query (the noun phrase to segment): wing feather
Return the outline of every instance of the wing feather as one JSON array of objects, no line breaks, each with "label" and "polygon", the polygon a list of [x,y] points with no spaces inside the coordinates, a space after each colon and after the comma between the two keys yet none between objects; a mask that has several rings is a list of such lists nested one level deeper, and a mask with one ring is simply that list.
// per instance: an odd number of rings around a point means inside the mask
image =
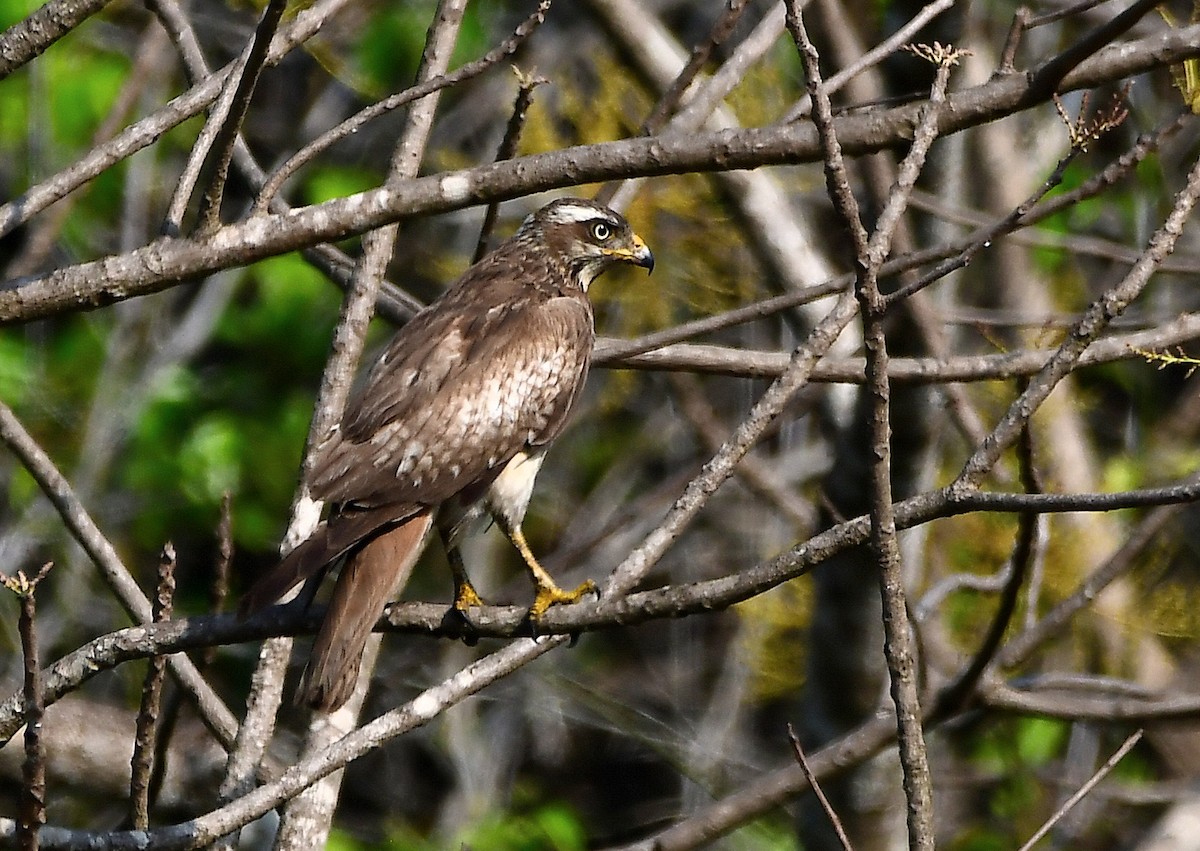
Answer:
[{"label": "wing feather", "polygon": [[360,507],[393,503],[437,504],[466,488],[489,483],[519,450],[548,443],[561,431],[587,372],[594,335],[591,310],[585,298],[572,296],[545,297],[527,290],[520,297],[503,302],[447,299],[438,311],[421,315],[400,332],[373,369],[364,390],[348,411],[343,424],[322,446],[313,482],[314,496],[333,502],[352,501]]}]

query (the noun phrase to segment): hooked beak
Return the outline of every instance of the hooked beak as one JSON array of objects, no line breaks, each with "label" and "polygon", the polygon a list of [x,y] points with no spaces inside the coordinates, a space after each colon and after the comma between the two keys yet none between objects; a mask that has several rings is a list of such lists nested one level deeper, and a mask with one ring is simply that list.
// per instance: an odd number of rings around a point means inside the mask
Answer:
[{"label": "hooked beak", "polygon": [[633,234],[632,239],[632,247],[628,249],[622,249],[614,253],[622,260],[647,269],[648,273],[652,273],[655,262],[652,252],[640,236]]}]

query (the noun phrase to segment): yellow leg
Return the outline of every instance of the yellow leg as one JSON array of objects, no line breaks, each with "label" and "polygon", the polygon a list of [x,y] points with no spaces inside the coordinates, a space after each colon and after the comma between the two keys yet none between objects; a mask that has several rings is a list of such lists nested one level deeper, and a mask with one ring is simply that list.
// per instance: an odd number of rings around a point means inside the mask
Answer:
[{"label": "yellow leg", "polygon": [[455,593],[454,608],[465,613],[470,607],[481,607],[487,604],[476,592],[467,575],[461,555],[457,548],[446,546],[446,555],[455,581]]},{"label": "yellow leg", "polygon": [[521,555],[537,588],[534,602],[529,612],[530,621],[536,622],[550,606],[561,603],[574,603],[586,594],[598,592],[596,584],[589,579],[570,592],[560,588],[541,565],[533,554],[525,539],[521,527],[517,527],[504,530],[507,536]]}]

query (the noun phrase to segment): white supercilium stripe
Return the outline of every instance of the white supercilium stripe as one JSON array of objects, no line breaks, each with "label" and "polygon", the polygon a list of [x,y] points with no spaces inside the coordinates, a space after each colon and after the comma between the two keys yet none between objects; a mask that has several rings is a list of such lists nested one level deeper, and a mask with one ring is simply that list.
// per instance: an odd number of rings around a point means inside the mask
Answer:
[{"label": "white supercilium stripe", "polygon": [[592,205],[572,204],[565,204],[556,207],[549,213],[547,220],[554,223],[584,222],[600,218],[607,219],[611,218],[602,209]]}]

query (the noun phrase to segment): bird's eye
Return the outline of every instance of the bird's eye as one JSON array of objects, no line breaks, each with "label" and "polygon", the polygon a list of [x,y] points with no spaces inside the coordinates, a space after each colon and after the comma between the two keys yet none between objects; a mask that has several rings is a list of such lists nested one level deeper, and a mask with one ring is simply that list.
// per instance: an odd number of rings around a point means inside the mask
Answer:
[{"label": "bird's eye", "polygon": [[594,239],[601,242],[610,238],[612,234],[612,229],[610,225],[602,221],[597,221],[592,224],[591,229],[591,234]]}]

